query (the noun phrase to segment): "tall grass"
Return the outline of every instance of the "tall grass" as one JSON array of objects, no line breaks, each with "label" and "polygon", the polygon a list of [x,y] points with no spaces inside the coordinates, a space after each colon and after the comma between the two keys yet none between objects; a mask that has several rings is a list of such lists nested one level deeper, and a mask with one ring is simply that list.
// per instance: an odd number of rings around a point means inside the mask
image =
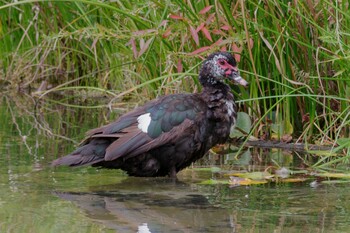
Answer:
[{"label": "tall grass", "polygon": [[[292,136],[296,141],[335,145],[339,138],[350,139],[350,68],[350,26],[349,3],[345,1],[294,1],[288,2],[279,0],[251,1],[197,1],[193,0],[149,1],[123,1],[105,2],[84,0],[72,1],[35,1],[5,2],[0,8],[0,32],[1,78],[8,88],[38,88],[44,81],[53,86],[51,92],[73,87],[84,87],[107,93],[114,102],[122,97],[148,99],[163,94],[186,91],[191,92],[200,89],[195,77],[202,58],[215,50],[228,50],[235,54],[244,77],[251,82],[249,90],[233,88],[242,110],[247,112],[255,122],[254,135],[263,138],[269,137],[288,141]],[[45,91],[36,94],[45,96]]]}]

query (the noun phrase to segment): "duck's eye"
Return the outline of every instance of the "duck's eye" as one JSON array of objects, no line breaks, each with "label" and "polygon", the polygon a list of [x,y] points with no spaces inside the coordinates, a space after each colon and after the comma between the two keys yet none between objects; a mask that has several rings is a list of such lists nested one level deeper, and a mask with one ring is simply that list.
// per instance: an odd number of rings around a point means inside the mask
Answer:
[{"label": "duck's eye", "polygon": [[225,60],[220,60],[218,61],[220,65],[225,65],[226,64]]}]

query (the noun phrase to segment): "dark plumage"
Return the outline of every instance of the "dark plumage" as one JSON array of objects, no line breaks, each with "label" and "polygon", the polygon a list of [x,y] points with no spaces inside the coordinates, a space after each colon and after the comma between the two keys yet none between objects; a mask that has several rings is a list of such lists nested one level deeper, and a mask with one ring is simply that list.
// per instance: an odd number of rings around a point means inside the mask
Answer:
[{"label": "dark plumage", "polygon": [[232,55],[226,52],[218,52],[210,55],[204,62],[200,71],[199,79],[203,87],[202,93],[188,94],[179,94],[164,96],[150,102],[122,116],[115,122],[92,130],[87,133],[87,139],[71,154],[53,161],[52,166],[65,165],[72,166],[89,165],[120,169],[133,176],[168,176],[175,177],[178,172],[205,155],[209,149],[219,143],[224,143],[228,138],[230,131],[236,120],[236,106],[229,86],[224,83],[225,78],[245,86],[247,82],[240,77],[235,60]]}]

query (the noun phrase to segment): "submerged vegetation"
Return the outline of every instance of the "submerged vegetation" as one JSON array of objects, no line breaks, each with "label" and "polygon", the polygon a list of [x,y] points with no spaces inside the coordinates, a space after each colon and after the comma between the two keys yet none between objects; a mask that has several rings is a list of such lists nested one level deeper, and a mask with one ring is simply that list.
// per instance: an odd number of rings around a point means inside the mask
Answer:
[{"label": "submerged vegetation", "polygon": [[[118,101],[129,100],[144,101],[163,94],[198,91],[199,87],[196,77],[200,63],[207,54],[220,49],[234,52],[243,77],[251,83],[248,89],[234,89],[244,117],[252,119],[252,127],[248,134],[257,138],[337,146],[338,151],[350,155],[350,26],[349,3],[345,1],[279,1],[275,0],[257,1],[197,1],[193,0],[149,1],[116,1],[110,2],[82,0],[74,1],[45,1],[25,0],[16,2],[2,1],[0,8],[0,88],[19,90],[32,90],[32,97],[74,107],[79,107],[69,95],[83,95],[85,99],[100,96],[107,96],[108,100],[104,106],[114,107]],[[49,93],[58,94],[59,99],[50,99]],[[91,104],[92,108],[102,106]],[[328,161],[327,155],[322,161]]]}]

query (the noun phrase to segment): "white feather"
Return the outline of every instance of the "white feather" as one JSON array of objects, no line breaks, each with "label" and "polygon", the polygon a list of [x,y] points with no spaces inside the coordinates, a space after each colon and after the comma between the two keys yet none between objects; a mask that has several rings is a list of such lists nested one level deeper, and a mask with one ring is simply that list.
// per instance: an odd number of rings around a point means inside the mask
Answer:
[{"label": "white feather", "polygon": [[150,124],[151,120],[150,113],[146,113],[146,114],[141,115],[137,118],[138,124],[138,128],[142,130],[140,131],[147,133],[148,131],[148,127]]},{"label": "white feather", "polygon": [[226,101],[226,105],[228,110],[228,115],[231,116],[232,116],[233,112],[234,112],[233,103],[229,101]]}]

